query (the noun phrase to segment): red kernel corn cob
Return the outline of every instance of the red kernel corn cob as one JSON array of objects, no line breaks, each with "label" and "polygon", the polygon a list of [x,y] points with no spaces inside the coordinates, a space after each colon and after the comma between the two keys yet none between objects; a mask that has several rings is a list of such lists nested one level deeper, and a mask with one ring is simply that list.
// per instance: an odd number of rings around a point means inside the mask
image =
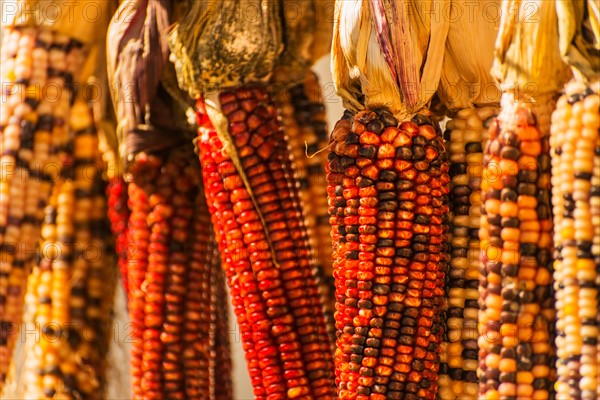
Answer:
[{"label": "red kernel corn cob", "polygon": [[[210,294],[211,272],[214,268],[214,248],[206,207],[196,203],[200,173],[196,156],[191,152],[173,150],[168,157],[138,155],[133,173],[133,181],[129,183],[129,206],[131,210],[128,237],[136,246],[130,253],[128,265],[129,289],[129,307],[136,334],[132,352],[133,398],[161,399],[214,398],[226,398],[230,385],[230,371],[224,368],[218,372],[226,394],[217,396],[215,367],[211,365],[212,344],[210,336],[215,324],[211,317],[212,298]],[[222,359],[228,360],[226,343],[220,350]]]},{"label": "red kernel corn cob", "polygon": [[331,137],[327,179],[334,254],[334,274],[336,285],[336,326],[337,330],[336,379],[339,399],[434,399],[437,391],[437,376],[442,335],[440,313],[443,303],[446,262],[449,168],[441,135],[428,118],[418,115],[413,122],[399,123],[388,111],[365,111],[353,115],[348,114],[336,125]]},{"label": "red kernel corn cob", "polygon": [[480,399],[510,398],[549,398],[554,377],[552,369],[554,352],[552,348],[551,333],[554,316],[551,280],[552,242],[552,219],[550,201],[550,179],[549,130],[552,101],[534,106],[514,100],[509,93],[502,98],[502,111],[491,127],[489,142],[484,151],[484,168],[481,186],[483,207],[481,225],[479,232],[482,262],[480,284],[479,342],[480,372]]},{"label": "red kernel corn cob", "polygon": [[256,399],[320,398],[334,398],[330,345],[326,332],[322,303],[318,290],[318,280],[313,262],[296,191],[286,143],[275,110],[266,93],[261,88],[243,88],[236,91],[222,91],[219,98],[235,154],[228,153],[205,113],[204,105],[199,101],[200,155],[206,195],[238,323],[240,327],[250,375]]},{"label": "red kernel corn cob", "polygon": [[117,254],[117,261],[120,272],[121,279],[126,293],[128,292],[127,265],[127,254],[129,247],[127,234],[129,217],[130,212],[127,203],[127,185],[122,177],[115,177],[108,182],[107,189],[108,215],[111,225],[111,231],[115,238],[115,247]]}]

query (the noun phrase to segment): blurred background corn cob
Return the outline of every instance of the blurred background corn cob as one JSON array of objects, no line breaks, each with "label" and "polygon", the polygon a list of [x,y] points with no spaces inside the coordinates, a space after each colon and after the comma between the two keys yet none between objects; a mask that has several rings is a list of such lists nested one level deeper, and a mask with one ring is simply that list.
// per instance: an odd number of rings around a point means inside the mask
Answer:
[{"label": "blurred background corn cob", "polygon": [[[39,236],[43,212],[55,180],[59,179],[65,164],[69,130],[67,126],[73,97],[73,85],[75,74],[82,66],[84,59],[80,43],[66,36],[37,28],[3,28],[6,42],[3,46],[3,82],[8,83],[8,92],[2,92],[2,119],[7,118],[2,124],[3,155],[2,160],[2,232],[1,239],[3,274],[7,284],[2,286],[0,319],[2,323],[0,369],[0,382],[4,382],[11,358],[15,339],[20,327],[25,285]],[[9,44],[9,40],[13,41],[18,47]]]},{"label": "blurred background corn cob", "polygon": [[[438,396],[442,399],[477,400],[479,391],[477,371],[479,364],[478,352],[479,268],[479,232],[481,212],[481,185],[483,165],[483,149],[488,139],[487,128],[497,113],[500,91],[489,72],[493,61],[493,52],[481,49],[493,48],[499,21],[481,16],[487,7],[500,7],[500,1],[475,4],[473,8],[465,0],[451,1],[455,17],[450,25],[445,48],[438,95],[441,105],[451,119],[446,121],[444,138],[449,156],[451,181],[450,188],[450,260],[446,283],[446,307],[443,316],[445,334],[442,346]],[[474,18],[466,18],[467,10],[473,12]]]},{"label": "blurred background corn cob", "polygon": [[[484,150],[484,166],[481,193],[483,204],[481,226],[479,233],[482,262],[480,285],[481,300],[479,345],[480,349],[480,396],[484,398],[521,397],[548,398],[553,396],[553,382],[557,374],[553,368],[555,353],[553,337],[554,315],[552,284],[552,229],[549,139],[550,118],[558,91],[570,74],[560,57],[558,45],[557,16],[554,4],[535,2],[541,24],[529,24],[519,13],[525,2],[502,3],[502,11],[505,15],[500,24],[492,73],[499,81],[503,92],[500,113],[490,128],[489,141]],[[542,50],[545,62],[539,63],[530,57]],[[540,31],[544,32],[544,41],[540,40]]]},{"label": "blurred background corn cob", "polygon": [[445,132],[450,163],[451,189],[450,195],[452,224],[451,237],[451,260],[449,266],[447,284],[447,299],[445,340],[442,348],[439,384],[440,388],[439,396],[443,399],[477,399],[478,391],[478,347],[477,342],[478,332],[479,239],[478,234],[481,212],[481,195],[480,188],[482,169],[483,143],[487,142],[487,129],[490,121],[497,112],[492,106],[478,109],[462,109],[447,123]]},{"label": "blurred background corn cob", "polygon": [[79,398],[100,399],[104,397],[105,384],[104,373],[110,330],[115,272],[112,251],[106,218],[106,204],[104,198],[104,184],[101,179],[100,160],[94,123],[90,108],[81,100],[71,108],[69,127],[73,135],[68,147],[73,162],[66,165],[53,190],[50,204],[46,207],[44,223],[42,227],[42,241],[34,268],[28,283],[26,322],[32,325],[35,337],[26,342],[25,382],[25,398]]}]

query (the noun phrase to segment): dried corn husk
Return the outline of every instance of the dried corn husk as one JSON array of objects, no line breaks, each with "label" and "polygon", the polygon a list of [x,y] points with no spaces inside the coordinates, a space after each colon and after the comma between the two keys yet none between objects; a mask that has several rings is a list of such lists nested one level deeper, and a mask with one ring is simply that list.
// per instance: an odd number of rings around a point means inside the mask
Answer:
[{"label": "dried corn husk", "polygon": [[167,0],[136,0],[122,2],[109,27],[107,45],[108,77],[118,125],[117,130],[120,157],[126,162],[131,161],[137,153],[164,149],[184,140],[185,127],[180,124],[186,122],[184,101],[175,82],[173,68],[169,61],[169,50],[166,38],[170,23],[171,3]]},{"label": "dried corn husk", "polygon": [[278,82],[300,83],[304,78],[306,69],[309,63],[311,57],[310,52],[314,37],[313,27],[315,26],[315,11],[313,1],[297,0],[283,0],[282,5],[284,50],[281,56],[274,74],[274,78]]},{"label": "dried corn husk", "polygon": [[326,12],[333,13],[333,0],[324,1],[318,0],[282,0],[283,34],[284,50],[274,72],[274,81],[288,85],[292,85],[302,83],[306,76],[306,72],[315,61],[330,51],[333,17],[327,18]]},{"label": "dried corn husk", "polygon": [[[586,32],[586,22],[590,24],[592,31],[599,28],[593,21],[598,16],[593,13],[598,11],[597,2],[579,1],[558,1],[556,4],[556,11],[559,19],[560,49],[563,61],[571,66],[574,75],[578,80],[587,81],[591,78],[596,77],[599,63],[600,52],[597,36]],[[587,10],[588,18],[584,19]]]},{"label": "dried corn husk", "polygon": [[[492,75],[499,80],[503,92],[512,92],[515,98],[529,101],[533,101],[559,92],[572,73],[563,59],[563,55],[568,51],[568,46],[564,36],[575,28],[569,25],[573,23],[573,19],[557,15],[557,3],[564,3],[541,0],[526,1],[516,0],[502,2],[500,28],[496,43],[494,64],[492,70]],[[565,6],[564,12],[574,12],[572,7]]]},{"label": "dried corn husk", "polygon": [[311,57],[310,62],[311,66],[319,59],[330,52],[332,39],[335,1],[333,0],[313,0],[315,7],[315,21],[313,26],[314,32],[314,37],[311,46],[310,53]]},{"label": "dried corn husk", "polygon": [[169,37],[169,42],[180,86],[186,90],[195,98],[211,90],[253,83],[267,83],[283,49],[282,30],[279,1],[271,0],[248,0],[236,1],[230,0],[220,1],[192,1],[188,12],[174,28]]},{"label": "dried corn husk", "polygon": [[441,14],[447,9],[450,0],[408,1],[376,0],[353,0],[349,1],[337,0],[335,10],[332,52],[332,69],[338,95],[343,99],[345,108],[355,111],[365,108],[374,109],[385,105],[400,119],[404,119],[420,111],[426,106],[437,89],[442,66],[442,55],[450,21]]},{"label": "dried corn husk", "polygon": [[500,102],[500,91],[490,72],[494,58],[494,45],[499,25],[499,18],[493,18],[489,15],[491,10],[500,10],[500,0],[487,0],[483,2],[474,2],[467,0],[451,0],[451,7],[447,16],[451,22],[446,43],[438,96],[449,110],[457,110],[471,107],[475,105],[494,104]]},{"label": "dried corn husk", "polygon": [[35,26],[44,27],[67,35],[85,44],[91,44],[103,39],[111,15],[110,10],[114,5],[112,1],[108,0],[90,2],[86,1],[58,0],[4,0],[2,7],[3,15],[2,26]]}]

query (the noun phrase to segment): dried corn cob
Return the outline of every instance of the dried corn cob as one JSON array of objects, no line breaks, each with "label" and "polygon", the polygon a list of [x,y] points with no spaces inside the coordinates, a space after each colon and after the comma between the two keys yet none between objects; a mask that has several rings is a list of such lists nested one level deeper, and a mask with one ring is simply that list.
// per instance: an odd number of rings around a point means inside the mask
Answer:
[{"label": "dried corn cob", "polygon": [[97,139],[89,109],[84,103],[78,103],[71,110],[70,131],[75,133],[69,148],[73,155],[74,163],[65,167],[46,212],[46,218],[42,230],[42,245],[35,268],[28,284],[27,305],[27,321],[33,323],[38,340],[28,338],[26,345],[28,353],[26,360],[26,398],[69,398],[80,397],[99,399],[104,397],[104,359],[108,351],[108,341],[113,293],[111,285],[114,276],[105,218],[104,184],[99,179]]},{"label": "dried corn cob", "polygon": [[73,78],[81,66],[83,59],[81,44],[64,35],[37,28],[3,28],[3,37],[5,41],[2,46],[3,86],[0,123],[2,148],[0,191],[3,195],[0,210],[0,247],[2,262],[1,274],[5,277],[7,284],[1,285],[0,300],[0,322],[2,329],[0,336],[0,388],[4,380],[11,358],[14,337],[8,337],[18,332],[21,317],[27,271],[35,253],[35,243],[39,237],[43,210],[50,194],[53,179],[57,179],[64,164],[68,130],[67,126],[72,98]]},{"label": "dried corn cob", "polygon": [[322,151],[327,145],[328,137],[325,119],[325,108],[322,102],[320,89],[317,77],[312,71],[307,70],[305,82],[293,86],[288,90],[280,92],[277,97],[277,104],[288,141],[299,186],[299,193],[311,247],[314,251],[321,282],[321,290],[326,307],[325,312],[327,328],[331,343],[335,344],[335,327],[333,316],[335,310],[334,303],[334,292],[331,259],[330,227],[328,221],[325,173],[326,155]]},{"label": "dried corn cob", "polygon": [[111,223],[111,228],[112,232],[115,237],[115,244],[118,260],[118,264],[122,281],[126,292],[128,292],[127,265],[127,255],[129,248],[127,233],[129,217],[129,209],[127,203],[127,185],[122,177],[115,177],[109,181],[107,187],[108,209],[108,216]]},{"label": "dried corn cob", "polygon": [[553,376],[551,365],[553,354],[550,337],[554,316],[551,281],[552,221],[550,202],[549,122],[553,102],[549,100],[546,104],[533,105],[515,100],[510,93],[505,93],[502,100],[502,110],[490,129],[490,136],[483,160],[484,169],[481,186],[483,213],[479,234],[483,265],[480,281],[480,368],[480,395],[485,398],[522,397],[547,398],[550,394]]},{"label": "dried corn cob", "polygon": [[337,303],[336,324],[338,331],[336,362],[336,375],[340,399],[400,399],[435,398],[440,347],[442,335],[439,316],[443,300],[443,287],[446,264],[446,245],[448,202],[448,165],[441,135],[427,116],[417,115],[412,122],[400,123],[386,110],[362,111],[339,121],[332,134],[328,170],[328,189],[335,257],[336,299]]},{"label": "dried corn cob", "polygon": [[567,86],[552,116],[551,140],[554,227],[554,239],[557,255],[554,265],[557,317],[557,367],[558,381],[555,385],[558,399],[596,399],[598,395],[598,371],[600,367],[598,348],[599,335],[597,322],[600,290],[597,285],[599,268],[598,251],[593,252],[595,235],[597,241],[598,218],[600,207],[597,200],[600,189],[597,178],[600,173],[594,167],[600,157],[599,90],[573,83]]},{"label": "dried corn cob", "polygon": [[480,190],[483,152],[482,143],[487,142],[487,129],[492,116],[498,111],[491,107],[478,108],[463,109],[450,121],[446,125],[446,138],[450,162],[451,189],[450,196],[452,226],[450,243],[451,247],[451,259],[448,273],[447,288],[446,330],[442,347],[439,383],[439,398],[444,399],[476,399],[479,391],[477,374],[478,362],[478,350],[477,341],[478,331],[479,239],[478,234],[481,212],[481,194]]},{"label": "dried corn cob", "polygon": [[212,292],[211,307],[211,318],[213,322],[211,344],[212,347],[211,358],[215,364],[211,371],[214,377],[214,398],[225,400],[232,398],[232,390],[231,373],[232,367],[231,360],[228,318],[229,310],[227,298],[225,275],[217,256],[211,272],[211,288]]},{"label": "dried corn cob", "polygon": [[[223,392],[216,397],[216,372],[210,357],[212,353],[210,337],[216,323],[211,320],[211,302],[210,287],[214,250],[206,206],[195,205],[199,172],[195,156],[184,151],[173,151],[164,162],[161,158],[138,155],[133,175],[133,181],[129,183],[129,204],[131,211],[128,236],[138,245],[129,258],[128,268],[130,295],[130,311],[136,332],[132,353],[133,391],[135,398],[199,398],[206,395],[210,398],[226,398],[230,385],[229,371],[226,366],[218,372]],[[220,348],[222,361],[226,364],[228,350],[225,342]]]},{"label": "dried corn cob", "polygon": [[[216,132],[209,120],[203,102],[198,102],[200,133],[200,155],[207,198],[224,268],[227,274],[235,313],[242,332],[242,339],[256,398],[332,398],[334,391],[331,370],[332,365],[321,302],[318,290],[318,281],[310,255],[310,248],[300,210],[287,148],[275,110],[265,91],[259,88],[243,88],[236,91],[223,91],[219,96],[228,132]],[[229,137],[228,151],[223,151],[223,139]]]}]

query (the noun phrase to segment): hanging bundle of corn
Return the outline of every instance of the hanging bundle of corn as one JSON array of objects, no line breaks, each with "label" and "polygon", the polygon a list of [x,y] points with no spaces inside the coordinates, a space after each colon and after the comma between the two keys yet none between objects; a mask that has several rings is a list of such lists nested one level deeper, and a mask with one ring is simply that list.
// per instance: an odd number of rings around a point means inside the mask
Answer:
[{"label": "hanging bundle of corn", "polygon": [[200,157],[206,196],[220,251],[222,264],[227,276],[237,321],[241,329],[243,345],[256,398],[334,398],[330,345],[326,331],[322,300],[319,293],[317,273],[309,244],[288,149],[275,106],[264,87],[282,50],[282,38],[279,1],[249,1],[242,4],[242,10],[255,12],[250,22],[235,1],[193,2],[189,13],[174,30],[171,37],[171,48],[177,60],[175,64],[180,82],[198,101],[198,109]]},{"label": "hanging bundle of corn", "polygon": [[[106,14],[101,12],[107,7],[98,3],[100,16],[93,25],[83,18],[69,18],[67,13],[48,15],[49,9],[63,11],[67,2],[57,1],[50,7],[44,2],[32,0],[14,2],[13,14],[3,15],[2,38],[2,87],[0,110],[1,175],[0,180],[0,260],[0,388],[7,374],[15,339],[20,327],[26,277],[31,266],[45,208],[55,180],[59,177],[65,161],[66,146],[69,135],[68,121],[76,84],[87,77],[94,67],[94,57],[88,52],[99,36],[91,29],[104,26]],[[71,5],[72,15],[81,15],[82,4]],[[90,54],[87,63],[84,63],[86,54]]]},{"label": "hanging bundle of corn", "polygon": [[338,394],[341,399],[432,399],[436,398],[442,334],[440,313],[444,303],[444,283],[447,261],[449,166],[440,130],[426,107],[439,79],[442,58],[426,57],[442,51],[448,27],[445,19],[425,11],[417,2],[395,1],[351,2],[339,1],[336,5],[333,51],[334,79],[347,111],[332,132],[327,176],[330,220],[332,227],[336,305],[337,350],[335,359]]},{"label": "hanging bundle of corn", "polygon": [[[600,240],[600,159],[600,86],[598,82],[589,83],[589,79],[597,79],[598,67],[599,47],[597,37],[586,35],[586,25],[579,20],[584,17],[583,2],[563,7],[559,11],[569,23],[568,28],[561,31],[561,51],[563,58],[573,69],[575,80],[566,86],[552,116],[550,143],[552,160],[552,194],[555,254],[554,271],[557,316],[556,329],[557,361],[556,365],[558,378],[555,386],[557,399],[597,399],[599,394],[599,374],[600,362],[598,344],[600,338],[598,324],[600,292],[600,249],[598,245]],[[596,43],[595,50],[588,51],[587,42]]]},{"label": "hanging bundle of corn", "polygon": [[[132,394],[134,398],[160,399],[211,398],[229,398],[231,393],[228,341],[218,342],[214,339],[227,333],[215,330],[218,323],[217,312],[226,314],[221,305],[224,299],[211,296],[211,275],[216,273],[212,233],[208,224],[207,207],[197,203],[200,171],[197,158],[192,151],[191,139],[195,133],[190,131],[184,116],[185,102],[174,83],[174,72],[167,60],[166,32],[171,15],[170,4],[166,1],[122,2],[109,29],[108,50],[109,76],[118,124],[119,152],[126,161],[127,201],[129,212],[126,239],[133,247],[127,250],[128,307],[134,329],[132,335],[134,341],[131,354]],[[217,365],[211,358],[217,351],[223,361]]]},{"label": "hanging bundle of corn", "polygon": [[331,266],[331,245],[328,219],[325,175],[326,153],[320,150],[327,148],[328,138],[325,108],[318,78],[311,69],[311,64],[329,50],[331,39],[331,19],[320,16],[326,6],[334,6],[332,1],[321,2],[305,1],[286,1],[284,5],[284,28],[285,49],[274,73],[273,81],[282,87],[277,91],[275,99],[290,151],[296,178],[299,184],[299,193],[310,245],[316,258],[320,281],[320,288],[324,299],[327,330],[333,347],[335,341],[333,281]]},{"label": "hanging bundle of corn", "polygon": [[[553,345],[554,303],[552,288],[552,218],[550,200],[550,174],[549,127],[556,94],[570,73],[560,58],[558,46],[558,21],[554,3],[542,1],[527,2],[511,1],[503,4],[498,38],[496,44],[493,73],[500,82],[502,91],[501,112],[490,127],[489,141],[484,150],[481,192],[483,207],[481,225],[479,232],[482,263],[480,285],[480,396],[487,399],[508,398],[547,398],[551,395],[555,371],[553,367],[555,350]],[[535,10],[534,17],[540,22],[532,24],[527,18],[525,10],[532,6]]]},{"label": "hanging bundle of corn", "polygon": [[451,4],[450,25],[445,51],[438,94],[451,119],[446,125],[445,137],[450,163],[450,216],[451,220],[450,251],[451,256],[446,289],[447,307],[444,313],[445,334],[442,348],[439,381],[439,398],[446,400],[477,400],[479,391],[477,371],[478,363],[479,251],[480,246],[478,233],[481,213],[481,191],[483,148],[487,140],[487,132],[490,123],[498,112],[499,89],[489,73],[493,60],[493,48],[496,37],[498,21],[483,17],[486,10],[499,8],[500,0],[474,5],[465,0],[453,0]]},{"label": "hanging bundle of corn", "polygon": [[24,383],[24,398],[81,398],[100,399],[104,397],[105,384],[104,379],[105,358],[108,351],[114,282],[113,262],[107,237],[107,226],[105,222],[106,204],[104,198],[104,185],[100,178],[99,153],[95,128],[89,107],[82,101],[78,101],[71,109],[69,127],[72,134],[68,152],[73,162],[65,166],[53,190],[50,202],[45,210],[45,218],[42,227],[42,239],[33,271],[28,282],[26,301],[26,322],[33,325],[28,329],[32,336],[27,336]]}]

